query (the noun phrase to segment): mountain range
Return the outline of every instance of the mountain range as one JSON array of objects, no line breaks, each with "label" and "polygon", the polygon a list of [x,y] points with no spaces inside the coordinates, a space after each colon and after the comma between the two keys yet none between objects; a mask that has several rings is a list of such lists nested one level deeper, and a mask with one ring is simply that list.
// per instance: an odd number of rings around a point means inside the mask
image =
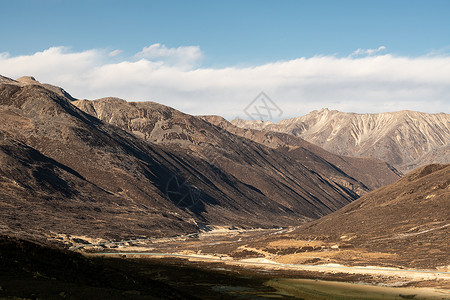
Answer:
[{"label": "mountain range", "polygon": [[230,122],[234,125],[244,128],[286,133],[300,137],[335,154],[357,157],[366,157],[377,158],[387,162],[402,172],[406,173],[417,167],[432,163],[450,163],[450,113],[438,113],[434,114],[411,111],[404,111],[370,114],[345,113],[334,110],[323,109],[314,111],[304,116],[300,117],[282,120],[277,123],[257,121],[250,121],[237,119]]},{"label": "mountain range", "polygon": [[305,164],[312,169],[319,169],[329,178],[334,178],[334,180],[341,180],[342,184],[352,187],[353,183],[345,180],[344,174],[348,175],[353,178],[356,178],[368,188],[362,188],[354,185],[352,189],[361,196],[369,191],[394,182],[402,176],[403,174],[387,163],[378,159],[367,157],[356,157],[337,155],[323,149],[298,137],[292,135],[279,132],[257,130],[237,127],[223,118],[218,116],[203,116],[204,119],[232,133],[249,139],[271,148],[275,149],[294,159],[299,163]]},{"label": "mountain range", "polygon": [[76,100],[61,88],[40,83],[30,76],[16,80],[0,77],[0,177],[1,233],[36,239],[55,237],[61,238],[61,234],[119,239],[134,236],[163,236],[197,231],[207,226],[268,227],[298,224],[324,216],[355,200],[364,193],[398,178],[398,173],[383,162],[374,160],[374,168],[359,178],[356,170],[362,161],[341,158],[297,139],[296,143],[306,145],[294,154],[233,133],[200,117],[192,116],[153,102],[128,102],[115,98],[106,98],[94,101]]},{"label": "mountain range", "polygon": [[[363,282],[448,288],[449,257],[450,165],[432,162],[448,162],[448,114],[428,114],[407,111],[370,115],[349,114],[326,110],[316,111],[306,116],[277,123],[237,120],[230,122],[219,116],[193,116],[154,102],[132,102],[112,97],[93,100],[77,100],[61,87],[41,83],[29,75],[15,80],[0,75],[0,295],[15,297],[65,297],[92,298],[99,294],[117,299],[158,298],[190,299],[194,296],[219,298],[223,295],[252,296],[242,286],[243,275],[256,272],[264,278],[301,276]],[[279,284],[278,280],[259,282],[265,298],[271,284]],[[242,293],[236,294],[237,289],[223,290],[231,279]],[[400,298],[413,299],[417,294],[399,294]],[[435,295],[446,295],[437,289]]]},{"label": "mountain range", "polygon": [[[195,232],[212,227],[265,228],[299,226],[309,221],[326,222],[331,219],[340,225],[334,229],[345,231],[340,226],[359,226],[358,219],[379,214],[380,225],[374,224],[369,227],[380,232],[388,230],[380,227],[383,221],[394,216],[398,209],[394,204],[384,205],[388,197],[396,194],[411,195],[423,190],[413,191],[415,185],[423,186],[419,181],[409,181],[410,175],[398,181],[403,176],[395,167],[377,158],[335,154],[301,138],[297,132],[282,132],[280,124],[240,121],[229,122],[218,116],[193,116],[154,102],[129,102],[116,98],[106,98],[95,100],[77,100],[60,87],[40,83],[30,76],[15,80],[0,76],[0,234],[33,240],[67,241],[85,237],[117,240],[138,237],[167,236]],[[425,140],[446,142],[445,114],[438,114],[435,120],[430,118],[426,126],[417,124],[416,128],[435,128]],[[417,214],[422,221],[435,210],[413,199],[415,203],[399,221],[416,224],[407,218]],[[375,203],[371,211],[358,210],[347,225],[346,210],[365,202]],[[444,217],[415,225],[426,230]],[[438,200],[436,217],[446,209],[445,201]],[[433,160],[433,155],[441,155],[440,146],[424,155]],[[328,225],[320,235],[331,235],[334,226]],[[358,247],[368,242],[355,233]],[[436,176],[443,167],[430,167]],[[337,114],[323,110],[318,115]],[[441,182],[446,173],[436,178],[436,182]],[[414,136],[397,140],[413,140]],[[424,193],[433,188],[427,185]],[[308,128],[319,128],[311,123]],[[382,135],[376,140],[382,143]],[[371,234],[360,234],[365,238]]]}]

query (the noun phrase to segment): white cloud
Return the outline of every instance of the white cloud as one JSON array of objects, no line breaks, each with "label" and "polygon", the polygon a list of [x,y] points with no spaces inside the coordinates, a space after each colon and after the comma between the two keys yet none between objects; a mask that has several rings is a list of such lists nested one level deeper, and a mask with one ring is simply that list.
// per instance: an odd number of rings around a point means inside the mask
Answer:
[{"label": "white cloud", "polygon": [[350,56],[368,55],[370,55],[369,56],[384,50],[386,50],[386,48],[385,46],[381,46],[375,49],[363,49],[359,48],[353,52]]},{"label": "white cloud", "polygon": [[[0,53],[0,75],[16,78],[25,75],[31,75],[40,81],[61,86],[75,97],[92,99],[109,96],[115,96],[134,101],[150,100],[162,103],[192,114],[217,114],[228,118],[245,117],[244,108],[263,90],[283,111],[282,118],[304,115],[312,110],[324,107],[345,111],[360,112],[378,112],[408,109],[429,112],[449,111],[450,103],[450,56],[428,56],[412,58],[393,56],[388,54],[357,57],[318,56],[270,63],[249,67],[207,68],[188,66],[184,63],[176,64],[167,60],[157,60],[158,55],[169,59],[181,55],[176,49],[189,47],[170,49],[162,45],[158,45],[145,52],[153,54],[146,57],[142,54],[117,62],[117,57],[111,58],[108,52],[96,49],[79,52],[75,52],[63,47],[54,47],[28,56],[13,56]],[[195,61],[196,55],[188,56],[187,61]]]},{"label": "white cloud", "polygon": [[0,59],[5,59],[9,57],[11,55],[7,52],[3,53],[0,53]]},{"label": "white cloud", "polygon": [[153,61],[161,61],[167,64],[174,65],[181,67],[192,67],[197,65],[203,58],[203,53],[198,46],[181,46],[177,48],[168,48],[164,45],[159,44],[158,42],[147,47],[144,47],[142,51],[134,55],[139,58],[145,58],[149,59]]},{"label": "white cloud", "polygon": [[124,51],[121,51],[123,50],[117,49],[115,50],[114,50],[110,52],[109,53],[108,55],[112,57],[116,56]]}]

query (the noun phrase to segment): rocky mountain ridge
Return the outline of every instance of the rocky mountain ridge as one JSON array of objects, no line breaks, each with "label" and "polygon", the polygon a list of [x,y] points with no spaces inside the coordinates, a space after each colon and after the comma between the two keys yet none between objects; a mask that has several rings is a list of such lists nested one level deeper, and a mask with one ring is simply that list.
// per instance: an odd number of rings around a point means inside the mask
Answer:
[{"label": "rocky mountain ridge", "polygon": [[[209,122],[226,130],[236,135],[245,137],[249,139],[279,151],[291,157],[312,169],[318,169],[328,178],[340,178],[342,183],[346,185],[352,185],[354,190],[361,196],[369,191],[394,182],[400,178],[402,174],[388,164],[380,160],[372,158],[360,158],[337,155],[323,149],[298,137],[285,133],[242,128],[233,125],[222,117],[216,116],[204,116],[203,118]],[[362,188],[345,178],[344,174],[356,179],[364,185],[367,189]]]},{"label": "rocky mountain ridge", "polygon": [[444,113],[431,114],[412,111],[403,111],[373,114],[367,114],[345,113],[334,110],[323,109],[319,111],[314,111],[302,117],[282,120],[277,123],[257,121],[249,121],[237,119],[230,122],[238,127],[286,133],[300,137],[331,152],[342,155],[358,157],[371,157],[383,160],[405,172],[427,163],[449,163],[450,157],[448,156],[450,144],[450,114]]},{"label": "rocky mountain ridge", "polygon": [[44,87],[46,89],[56,93],[57,94],[71,101],[74,101],[78,99],[76,99],[70,95],[70,94],[60,87],[53,85],[45,83],[42,83],[38,81],[32,76],[23,76],[15,80],[0,75],[0,84],[4,83],[9,84],[17,85],[19,86],[32,85],[36,85]]}]

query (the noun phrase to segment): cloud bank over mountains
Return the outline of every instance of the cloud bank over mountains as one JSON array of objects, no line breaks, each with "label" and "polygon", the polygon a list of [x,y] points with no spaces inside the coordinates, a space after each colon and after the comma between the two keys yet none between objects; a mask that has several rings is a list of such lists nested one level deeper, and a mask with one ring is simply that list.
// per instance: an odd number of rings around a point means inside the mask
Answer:
[{"label": "cloud bank over mountains", "polygon": [[164,45],[157,43],[143,48],[142,52],[141,51],[135,55],[138,58],[146,58],[153,61],[162,61],[167,64],[173,65],[178,67],[191,68],[195,67],[199,64],[203,57],[203,53],[198,46],[181,46],[177,48],[168,48]]},{"label": "cloud bank over mountains", "polygon": [[30,55],[14,56],[7,53],[0,53],[0,74],[14,79],[27,74],[35,76],[37,80],[61,86],[77,98],[92,99],[109,96],[114,96],[134,101],[152,100],[192,114],[218,114],[230,119],[237,117],[245,118],[244,108],[263,90],[283,111],[282,118],[298,116],[323,107],[350,112],[382,112],[408,109],[429,112],[447,112],[450,105],[450,56],[442,55],[415,57],[405,57],[388,54],[384,45],[374,49],[358,49],[347,57],[327,56],[302,57],[297,59],[272,62],[254,66],[217,68],[202,67],[201,63],[205,56],[199,46],[181,46],[173,49],[160,44],[154,44],[129,57],[125,57],[120,49],[109,51],[102,49],[93,49],[77,52],[65,47],[53,47]]}]

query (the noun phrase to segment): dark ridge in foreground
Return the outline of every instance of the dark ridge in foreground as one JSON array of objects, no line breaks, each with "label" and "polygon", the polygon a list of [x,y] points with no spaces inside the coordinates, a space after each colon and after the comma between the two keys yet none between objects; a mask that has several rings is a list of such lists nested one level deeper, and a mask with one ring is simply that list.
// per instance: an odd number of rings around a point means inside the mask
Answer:
[{"label": "dark ridge in foreground", "polygon": [[[224,271],[221,265],[207,264],[191,264],[178,260],[154,260],[109,258],[93,258],[85,257],[79,254],[10,237],[0,236],[0,299],[15,299],[158,299],[278,299],[282,296],[275,289],[264,284],[272,276],[237,268],[236,272]],[[283,296],[284,299],[294,299],[293,297]]]},{"label": "dark ridge in foreground", "polygon": [[121,269],[116,266],[116,262],[98,259],[89,259],[79,254],[26,241],[5,236],[0,236],[0,298],[6,297],[10,299],[16,297],[30,299],[61,299],[65,298],[74,299],[196,299],[195,295],[189,295],[169,286],[162,282],[151,279],[150,277],[138,276],[131,270]]}]

